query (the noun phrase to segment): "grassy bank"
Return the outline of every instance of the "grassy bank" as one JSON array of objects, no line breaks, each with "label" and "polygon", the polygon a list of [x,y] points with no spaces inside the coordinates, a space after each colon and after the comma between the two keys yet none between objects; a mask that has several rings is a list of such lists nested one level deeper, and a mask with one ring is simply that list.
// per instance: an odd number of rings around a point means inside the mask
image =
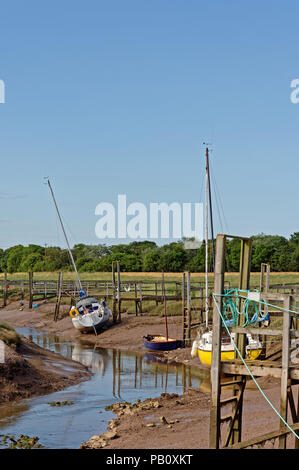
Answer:
[{"label": "grassy bank", "polygon": [[2,322],[0,322],[0,340],[1,340],[6,344],[11,347],[15,349],[19,344],[20,342],[20,337],[12,327],[6,323]]}]

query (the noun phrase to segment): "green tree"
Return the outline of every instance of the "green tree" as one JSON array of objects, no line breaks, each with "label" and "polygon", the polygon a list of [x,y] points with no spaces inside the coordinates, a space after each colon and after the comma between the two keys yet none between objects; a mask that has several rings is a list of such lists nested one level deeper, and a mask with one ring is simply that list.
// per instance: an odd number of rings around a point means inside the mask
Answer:
[{"label": "green tree", "polygon": [[39,253],[32,253],[24,257],[24,255],[20,266],[20,271],[23,272],[36,271],[36,264],[43,261],[43,258],[41,254]]},{"label": "green tree", "polygon": [[142,270],[145,272],[157,272],[161,271],[161,264],[160,251],[159,249],[155,249],[146,253],[143,260]]},{"label": "green tree", "polygon": [[13,273],[20,272],[20,267],[24,251],[24,247],[22,245],[18,245],[11,248],[8,255],[6,265],[7,270],[9,273]]}]

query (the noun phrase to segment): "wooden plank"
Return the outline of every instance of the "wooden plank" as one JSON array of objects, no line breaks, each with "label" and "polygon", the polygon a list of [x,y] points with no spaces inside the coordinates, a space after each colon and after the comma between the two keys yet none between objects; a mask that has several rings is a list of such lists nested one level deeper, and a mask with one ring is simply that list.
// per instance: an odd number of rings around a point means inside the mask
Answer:
[{"label": "wooden plank", "polygon": [[[233,332],[238,333],[248,334],[247,333],[254,335],[260,334],[261,335],[278,336],[282,336],[282,334],[283,330],[281,329],[258,328],[248,327],[233,327],[229,329]],[[299,335],[299,330],[298,333]]]},{"label": "wooden plank", "polygon": [[[275,329],[263,328],[237,327],[233,327],[229,329],[233,332],[248,333],[254,335],[259,334],[257,335],[270,336],[282,336],[283,332],[283,329]],[[290,336],[291,338],[295,338],[299,337],[299,330],[290,330]]]},{"label": "wooden plank", "polygon": [[[276,368],[272,367],[250,366],[249,369],[253,376],[258,377],[268,376],[277,378],[281,378],[281,368],[279,367]],[[249,376],[250,374],[244,365],[222,362],[221,365],[221,372],[229,374],[244,375]],[[299,372],[298,375],[299,377]]]},{"label": "wooden plank", "polygon": [[[291,431],[291,430],[286,427],[285,427],[275,431],[256,437],[252,438],[248,440],[225,447],[225,449],[242,449],[255,445],[261,444],[267,441],[269,441],[278,437],[286,435],[292,432]],[[299,429],[299,423],[297,423],[290,426],[290,428],[298,434],[297,432]]]},{"label": "wooden plank", "polygon": [[[264,366],[250,365],[249,368],[250,371],[254,377],[265,377],[267,376],[277,378],[281,378],[281,367],[277,367],[271,366],[272,367]],[[244,365],[237,364],[225,361],[221,363],[221,372],[228,374],[235,375],[243,375],[250,376],[250,374]],[[289,367],[289,378],[295,380],[299,380],[299,367]]]},{"label": "wooden plank", "polygon": [[[261,293],[261,299],[263,300],[272,301],[270,300],[277,301],[284,302],[284,301],[288,296],[289,298],[289,294],[285,294],[270,292],[266,293]],[[293,296],[292,294],[292,300],[294,301],[299,300],[299,297],[297,296]]]}]

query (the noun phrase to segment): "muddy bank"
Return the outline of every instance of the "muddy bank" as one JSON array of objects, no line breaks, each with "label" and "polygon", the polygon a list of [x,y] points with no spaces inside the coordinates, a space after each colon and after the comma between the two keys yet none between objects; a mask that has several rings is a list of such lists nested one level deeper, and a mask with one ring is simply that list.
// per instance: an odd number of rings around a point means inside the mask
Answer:
[{"label": "muddy bank", "polygon": [[[159,401],[159,407],[152,407],[129,406],[124,409],[114,409],[117,415],[116,420],[112,420],[108,429],[108,434],[93,437],[81,447],[90,447],[118,449],[125,448],[130,449],[179,448],[209,448],[209,389],[208,384],[205,388],[188,390],[181,396],[162,395],[150,401]],[[69,307],[65,306],[65,316],[57,322],[53,321],[54,304],[42,304],[36,309],[30,310],[25,307],[23,311],[18,311],[18,304],[12,304],[5,309],[0,310],[0,320],[17,327],[27,326],[54,333],[65,340],[79,341],[105,348],[115,348],[145,353],[141,337],[145,334],[158,334],[164,331],[164,319],[158,317],[122,315],[122,323],[111,327],[95,336],[94,334],[81,334],[75,330],[68,314]],[[252,381],[248,381],[244,396],[243,433],[242,439],[248,439],[279,427],[279,419]],[[190,355],[190,347],[163,354],[163,360],[168,363],[175,362],[202,367],[197,358],[192,359]],[[280,389],[278,380],[262,378],[258,381],[269,399],[278,410],[280,406]],[[169,318],[169,335],[181,339],[181,318]],[[226,414],[231,410],[223,408],[221,413]],[[231,390],[227,390],[223,397],[231,395]],[[293,398],[297,401],[297,392]]]},{"label": "muddy bank", "polygon": [[[159,397],[132,404],[114,404],[111,408],[118,417],[111,420],[105,433],[97,436],[92,436],[88,441],[81,444],[81,449],[209,449],[210,403],[210,396],[199,389],[190,388],[181,395],[171,394],[163,394]],[[268,431],[279,427],[279,419],[260,396],[253,384],[249,382],[244,398],[243,429],[243,440],[263,434]],[[278,380],[271,381],[261,380],[260,383],[267,395],[275,405],[279,407],[279,391]],[[231,390],[222,395],[226,397],[231,396]],[[272,442],[265,446],[272,449]],[[224,440],[225,430],[223,427],[222,434]],[[226,414],[225,408],[222,414]]]},{"label": "muddy bank", "polygon": [[209,396],[197,389],[189,389],[181,396],[174,394],[163,394],[155,399],[150,399],[132,404],[114,404],[111,409],[117,414],[117,418],[110,421],[107,432],[99,436],[92,436],[89,440],[81,445],[81,449],[97,449],[101,448],[114,449],[159,449],[163,448],[168,449],[193,448],[208,447],[208,435],[207,431],[209,424]]},{"label": "muddy bank", "polygon": [[55,392],[90,378],[91,374],[86,367],[77,362],[63,358],[59,355],[43,349],[21,336],[21,340],[16,350],[13,349],[4,344],[4,362],[0,364],[0,401],[3,403],[31,397]]}]

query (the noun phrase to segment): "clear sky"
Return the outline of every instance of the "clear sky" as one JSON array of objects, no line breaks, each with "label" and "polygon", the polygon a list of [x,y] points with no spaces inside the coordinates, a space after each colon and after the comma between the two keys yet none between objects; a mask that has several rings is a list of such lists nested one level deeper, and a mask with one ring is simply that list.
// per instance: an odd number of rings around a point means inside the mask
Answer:
[{"label": "clear sky", "polygon": [[[298,39],[299,1],[181,0],[114,0],[56,1],[12,0],[0,3],[0,78],[5,84],[5,103],[0,105],[0,146],[1,164],[0,195],[0,247],[4,248],[19,243],[64,244],[48,189],[43,184],[43,176],[49,176],[69,231],[71,243],[101,243],[95,236],[95,205],[104,201],[115,203],[118,194],[126,194],[129,202],[200,202],[204,165],[204,141],[212,142],[211,164],[221,197],[228,229],[231,234],[250,235],[263,232],[288,236],[299,229],[297,218],[299,195],[299,104],[290,102],[291,80],[299,78]],[[215,232],[222,231],[216,219]]]}]

